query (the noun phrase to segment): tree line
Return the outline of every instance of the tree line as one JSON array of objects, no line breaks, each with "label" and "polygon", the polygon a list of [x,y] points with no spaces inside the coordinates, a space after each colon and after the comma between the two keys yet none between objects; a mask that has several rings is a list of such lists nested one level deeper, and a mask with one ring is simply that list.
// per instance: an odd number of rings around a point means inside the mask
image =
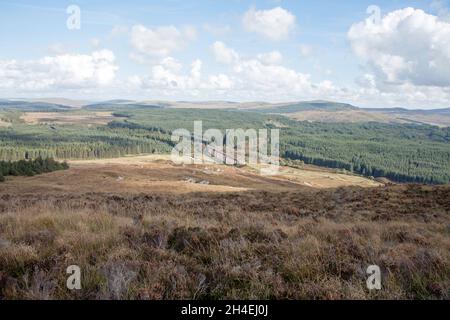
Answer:
[{"label": "tree line", "polygon": [[33,160],[6,161],[0,161],[0,182],[5,181],[5,176],[33,176],[38,174],[51,172],[59,170],[64,170],[69,168],[67,162],[59,162],[51,158],[45,158],[39,157]]},{"label": "tree line", "polygon": [[249,129],[280,128],[280,153],[285,159],[300,160],[307,164],[340,169],[370,177],[385,177],[398,182],[436,183],[450,183],[450,129],[424,125],[368,123],[315,123],[295,121],[281,116],[235,111],[183,109],[162,109],[128,108],[119,107],[110,111],[127,119],[112,122],[104,126],[89,127],[80,125],[36,125],[32,126],[15,122],[12,127],[0,128],[0,160],[9,160],[13,161],[48,157],[59,159],[86,159],[120,157],[129,154],[152,153],[170,153],[173,147],[171,132],[179,128],[184,128],[192,132],[194,121],[203,120],[203,131],[214,127],[220,130],[236,128]]}]

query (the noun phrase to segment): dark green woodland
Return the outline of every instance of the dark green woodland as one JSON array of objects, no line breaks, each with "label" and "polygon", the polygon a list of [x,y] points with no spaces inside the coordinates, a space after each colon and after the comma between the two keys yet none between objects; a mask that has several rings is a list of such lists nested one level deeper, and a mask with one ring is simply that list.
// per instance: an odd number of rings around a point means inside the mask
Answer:
[{"label": "dark green woodland", "polygon": [[[225,110],[185,109],[177,109],[135,104],[124,105],[118,104],[99,104],[87,106],[80,110],[68,110],[64,107],[44,105],[41,110],[67,114],[74,113],[88,113],[110,111],[114,117],[108,124],[89,126],[82,123],[66,124],[47,123],[27,124],[21,119],[21,114],[26,111],[40,111],[37,104],[21,106],[5,105],[0,108],[0,119],[9,126],[0,126],[0,160],[12,161],[54,158],[58,160],[73,159],[86,159],[120,157],[129,154],[170,153],[174,145],[171,139],[171,132],[181,127],[193,132],[193,121],[203,120],[203,131],[209,128],[226,129],[271,129],[276,128],[280,129],[280,151],[283,158],[339,170],[371,177],[385,177],[394,181],[433,184],[445,184],[450,182],[450,129],[424,124],[392,124],[371,122],[365,123],[324,123],[295,121],[284,116],[267,113]],[[40,171],[32,169],[24,174]],[[2,167],[7,166],[7,162],[2,162]]]}]

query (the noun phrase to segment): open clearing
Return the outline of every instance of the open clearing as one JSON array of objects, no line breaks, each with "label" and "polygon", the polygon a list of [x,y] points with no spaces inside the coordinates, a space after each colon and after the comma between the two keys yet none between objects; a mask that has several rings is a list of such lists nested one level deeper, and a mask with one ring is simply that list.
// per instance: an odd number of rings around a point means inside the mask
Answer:
[{"label": "open clearing", "polygon": [[169,155],[146,155],[110,159],[70,161],[70,170],[54,172],[32,177],[19,177],[9,178],[1,186],[2,190],[29,193],[45,191],[78,193],[89,192],[114,192],[137,193],[156,192],[171,193],[210,192],[234,192],[254,190],[273,191],[271,192],[290,191],[312,188],[322,189],[349,186],[372,187],[382,186],[377,182],[363,177],[334,173],[330,171],[311,168],[312,170],[281,167],[278,175],[272,176],[264,176],[260,175],[258,168],[244,167],[239,168],[231,166],[213,164],[197,165],[177,165],[172,162]]},{"label": "open clearing", "polygon": [[371,121],[384,122],[389,122],[389,119],[386,115],[373,113],[362,111],[357,111],[353,110],[349,111],[322,111],[313,110],[309,111],[303,111],[284,115],[300,121],[331,122],[329,123],[340,122],[367,122]]},{"label": "open clearing", "polygon": [[443,127],[448,127],[450,124],[450,117],[441,115],[425,115],[411,112],[407,115],[399,113],[387,113],[361,110],[341,111],[308,110],[299,112],[282,114],[286,116],[299,121],[323,122],[334,123],[360,123],[369,122],[392,123],[417,123],[428,124]]},{"label": "open clearing", "polygon": [[88,113],[46,112],[28,112],[21,116],[22,120],[29,124],[50,123],[58,124],[97,125],[105,125],[114,120],[123,119],[123,118],[113,116],[111,112],[98,112]]}]

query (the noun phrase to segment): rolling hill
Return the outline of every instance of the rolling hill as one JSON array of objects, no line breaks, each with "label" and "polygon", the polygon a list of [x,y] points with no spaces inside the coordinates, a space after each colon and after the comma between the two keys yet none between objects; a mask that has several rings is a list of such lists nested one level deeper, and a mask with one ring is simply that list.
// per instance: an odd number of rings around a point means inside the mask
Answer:
[{"label": "rolling hill", "polygon": [[236,110],[267,114],[283,115],[296,120],[331,123],[358,123],[371,122],[409,124],[427,124],[442,127],[450,127],[450,108],[423,110],[414,110],[402,108],[362,108],[349,104],[323,100],[279,103],[255,102],[209,101],[171,101],[151,100],[143,101],[120,99],[96,102],[89,102],[82,100],[74,100],[59,98],[43,98],[41,99],[28,99],[14,100],[0,99],[0,110],[41,111],[47,112],[68,110],[72,109],[103,110],[122,107],[137,108],[198,109]]}]

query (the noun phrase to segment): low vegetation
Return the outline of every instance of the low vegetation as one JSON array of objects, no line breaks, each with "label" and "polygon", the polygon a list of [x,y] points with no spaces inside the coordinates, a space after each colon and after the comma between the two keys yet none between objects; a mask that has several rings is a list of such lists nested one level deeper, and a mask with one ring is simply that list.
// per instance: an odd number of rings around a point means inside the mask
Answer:
[{"label": "low vegetation", "polygon": [[[353,187],[330,190],[274,193],[261,191],[235,194],[137,194],[133,195],[108,193],[65,194],[61,193],[8,194],[0,192],[0,299],[282,299],[450,299],[450,243],[449,236],[450,188],[411,185],[365,189]],[[82,290],[71,291],[66,288],[66,267],[76,264],[82,269]],[[369,291],[366,286],[366,267],[379,264],[382,272],[382,290]]]},{"label": "low vegetation", "polygon": [[[32,175],[67,168],[66,164],[52,159],[101,159],[119,157],[129,154],[169,153],[172,149],[171,132],[179,127],[193,131],[194,120],[203,120],[203,129],[254,128],[280,128],[282,163],[291,167],[283,169],[278,177],[263,177],[252,174],[251,168],[221,167],[171,166],[163,159],[150,166],[146,161],[133,163],[123,158],[123,164],[108,160],[99,166],[92,160],[85,166],[75,162],[70,170],[32,177],[10,177],[0,187],[0,299],[389,299],[450,299],[450,187],[433,185],[380,185],[373,180],[354,176],[385,177],[395,181],[443,184],[450,182],[450,128],[411,124],[357,123],[352,124],[299,122],[282,116],[253,112],[185,109],[177,110],[142,105],[122,106],[115,104],[92,105],[77,111],[48,106],[41,110],[36,104],[26,104],[26,112],[46,111],[39,116],[27,115],[40,120],[31,125],[24,122],[23,112],[8,105],[0,109],[1,119],[9,126],[0,126],[0,166],[0,176]],[[67,268],[76,264],[82,269],[82,289],[71,291],[66,288]],[[382,272],[382,290],[367,290],[367,266],[379,265]],[[331,170],[317,171],[306,164],[335,168],[341,175]],[[79,118],[87,113],[109,118]],[[91,126],[79,123],[89,119]],[[299,172],[304,167],[312,172]]]}]

